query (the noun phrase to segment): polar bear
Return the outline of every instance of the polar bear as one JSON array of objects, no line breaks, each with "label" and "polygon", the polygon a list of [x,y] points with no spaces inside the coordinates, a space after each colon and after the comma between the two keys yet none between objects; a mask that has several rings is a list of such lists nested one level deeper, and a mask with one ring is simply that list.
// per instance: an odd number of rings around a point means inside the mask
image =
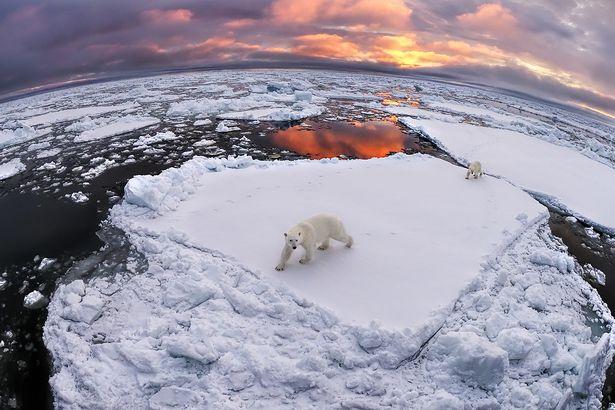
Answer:
[{"label": "polar bear", "polygon": [[471,176],[473,178],[471,179],[476,179],[483,175],[482,167],[480,162],[476,161],[475,161],[471,163],[470,164],[467,171],[465,179],[470,179]]},{"label": "polar bear", "polygon": [[305,264],[309,263],[313,257],[314,252],[317,245],[319,250],[326,250],[329,246],[330,238],[345,243],[346,247],[350,248],[353,244],[353,238],[346,233],[344,226],[339,218],[331,215],[324,214],[320,214],[303,221],[296,225],[284,234],[285,242],[279,263],[275,269],[279,271],[284,270],[289,259],[293,251],[300,245],[305,249],[305,255],[300,259],[300,263]]}]

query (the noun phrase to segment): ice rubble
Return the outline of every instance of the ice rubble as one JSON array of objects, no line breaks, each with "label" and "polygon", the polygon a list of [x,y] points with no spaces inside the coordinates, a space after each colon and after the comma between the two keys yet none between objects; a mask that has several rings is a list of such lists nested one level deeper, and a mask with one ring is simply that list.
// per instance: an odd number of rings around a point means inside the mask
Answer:
[{"label": "ice rubble", "polygon": [[225,113],[218,115],[218,118],[223,119],[246,120],[273,121],[295,121],[319,115],[324,112],[324,108],[322,107],[306,103],[296,103],[288,107],[274,107],[255,109],[244,111],[237,111]]},{"label": "ice rubble", "polygon": [[46,134],[51,130],[48,129],[36,130],[31,127],[24,125],[20,123],[19,126],[13,129],[0,129],[0,148],[6,147],[28,141],[32,139],[37,138]]},{"label": "ice rubble", "polygon": [[163,132],[159,132],[153,135],[148,134],[140,137],[135,141],[134,146],[141,146],[146,147],[146,146],[160,142],[174,140],[180,137],[171,131],[165,131]]},{"label": "ice rubble", "polygon": [[[51,301],[44,339],[54,359],[54,376],[50,379],[57,407],[85,408],[94,407],[201,407],[224,408],[244,406],[319,408],[328,407],[357,408],[505,408],[528,406],[542,408],[599,406],[601,384],[611,351],[608,333],[598,341],[587,324],[583,308],[589,307],[610,324],[613,320],[594,290],[580,277],[574,263],[564,270],[531,256],[544,252],[565,256],[565,248],[550,236],[544,215],[532,221],[529,215],[518,218],[524,228],[495,244],[482,245],[485,252],[492,252],[481,268],[470,273],[475,278],[464,287],[447,317],[432,318],[437,327],[396,330],[373,323],[367,326],[353,325],[257,271],[215,249],[209,249],[178,229],[160,229],[159,220],[180,215],[211,189],[211,173],[220,172],[219,178],[247,173],[298,173],[313,166],[329,179],[345,167],[363,168],[356,162],[283,163],[272,166],[246,159],[193,159],[178,169],[167,170],[159,176],[133,178],[127,186],[125,202],[112,210],[112,220],[126,230],[132,243],[146,256],[149,266],[146,273],[128,272],[60,285]],[[375,201],[372,211],[390,202],[399,207],[414,207],[425,201],[447,208],[450,213],[463,212],[467,204],[447,200],[444,192],[405,201],[405,190],[395,185],[382,197],[365,196],[353,205]],[[436,171],[435,180],[445,181],[450,165],[435,166],[439,160],[417,156],[408,158],[401,157],[368,161],[375,169],[413,164]],[[540,309],[531,308],[527,290],[540,285],[546,295]],[[444,233],[432,229],[420,232],[422,240],[434,245],[459,229]],[[477,191],[498,186],[504,182],[488,179],[464,187]],[[425,215],[406,212],[404,219],[419,220]],[[463,170],[457,168],[455,179],[463,182]],[[273,199],[289,197],[275,195],[269,204],[286,205]],[[226,234],[240,239],[234,230]],[[245,207],[253,198],[243,198]],[[355,225],[355,235],[364,231]]]},{"label": "ice rubble", "polygon": [[16,158],[7,162],[0,164],[0,181],[12,177],[22,172],[27,168],[20,159]]},{"label": "ice rubble", "polygon": [[[320,115],[324,111],[324,107],[312,103],[312,94],[305,91],[297,91],[293,94],[287,93],[252,93],[232,99],[220,98],[222,99],[204,98],[197,100],[187,100],[171,103],[166,115],[173,117],[200,115],[208,116],[215,115],[220,119],[275,121],[291,121],[303,119],[312,116]],[[323,102],[322,98],[317,102]]]},{"label": "ice rubble", "polygon": [[503,177],[514,184],[542,197],[555,207],[563,209],[579,218],[597,225],[608,231],[615,232],[615,190],[610,188],[615,186],[615,169],[586,157],[573,149],[557,145],[513,131],[463,124],[449,123],[436,120],[417,120],[404,116],[400,121],[410,127],[421,131],[463,164],[479,159],[487,173]]}]

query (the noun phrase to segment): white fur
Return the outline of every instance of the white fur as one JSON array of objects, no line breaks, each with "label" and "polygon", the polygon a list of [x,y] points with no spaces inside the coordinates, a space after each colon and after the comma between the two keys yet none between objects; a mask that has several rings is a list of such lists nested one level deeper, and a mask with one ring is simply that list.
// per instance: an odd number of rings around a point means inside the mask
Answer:
[{"label": "white fur", "polygon": [[284,270],[289,259],[294,249],[301,245],[305,249],[305,253],[304,257],[300,259],[300,263],[305,264],[312,260],[317,245],[319,250],[326,250],[329,246],[330,238],[345,243],[346,247],[350,248],[353,244],[353,238],[346,233],[344,226],[340,219],[332,215],[320,214],[301,222],[292,228],[288,232],[284,233],[285,243],[279,263],[275,269],[279,271]]},{"label": "white fur", "polygon": [[470,162],[466,175],[465,179],[470,179],[470,177],[473,179],[477,179],[481,176],[483,175],[482,167],[480,162],[476,161],[475,161],[471,163]]}]

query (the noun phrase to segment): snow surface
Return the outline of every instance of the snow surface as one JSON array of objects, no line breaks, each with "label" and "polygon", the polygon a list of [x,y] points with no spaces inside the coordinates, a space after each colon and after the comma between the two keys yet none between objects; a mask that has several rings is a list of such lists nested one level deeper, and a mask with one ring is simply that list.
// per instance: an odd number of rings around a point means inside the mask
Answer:
[{"label": "snow surface", "polygon": [[11,177],[23,172],[26,168],[25,164],[22,163],[20,159],[16,158],[4,163],[0,164],[0,181]]},{"label": "snow surface", "polygon": [[127,118],[122,118],[112,123],[96,128],[84,131],[78,136],[74,138],[74,142],[87,142],[117,135],[154,125],[160,122],[159,118],[151,117],[125,117]]},{"label": "snow surface", "polygon": [[58,122],[68,121],[82,118],[86,116],[99,115],[116,111],[120,111],[138,106],[133,103],[128,103],[124,104],[107,106],[96,106],[75,108],[57,111],[35,116],[28,118],[22,121],[25,125],[34,126],[44,124],[52,124]]},{"label": "snow surface", "polygon": [[[245,265],[285,283],[296,293],[333,310],[343,320],[367,325],[373,319],[388,327],[415,327],[426,321],[432,311],[446,306],[455,299],[461,288],[477,274],[484,259],[525,226],[517,216],[522,215],[531,221],[544,215],[545,210],[528,195],[495,178],[485,178],[475,184],[463,179],[463,169],[438,159],[419,155],[409,157],[401,155],[390,158],[341,162],[261,163],[239,170],[205,174],[197,180],[203,187],[194,196],[178,205],[174,213],[159,217],[154,223],[147,218],[142,225],[158,232],[176,229],[200,246],[217,250]],[[298,262],[301,252],[295,252],[284,272],[275,272],[283,242],[282,233],[304,219],[322,212],[339,215],[357,244],[349,251],[338,244],[325,253],[319,251],[311,265],[302,266]],[[130,180],[125,190],[127,202],[157,210],[167,209],[179,184],[171,178],[143,176]],[[457,204],[456,212],[451,212],[449,204]],[[405,185],[412,189],[398,189]]]},{"label": "snow surface", "polygon": [[[54,361],[54,376],[51,381],[57,408],[157,408],[166,407],[235,408],[239,407],[360,408],[590,408],[599,407],[600,391],[613,345],[593,315],[611,324],[611,315],[582,277],[601,275],[578,265],[550,232],[546,220],[528,221],[519,237],[510,234],[500,250],[485,260],[474,278],[445,315],[434,315],[428,326],[400,331],[382,325],[354,326],[265,273],[261,274],[216,250],[196,244],[181,232],[158,232],[136,224],[131,231],[130,220],[158,219],[158,212],[168,217],[192,193],[203,195],[189,168],[165,174],[172,186],[157,212],[125,202],[114,211],[117,221],[149,263],[147,272],[128,270],[60,287],[52,299],[44,335]],[[57,191],[66,182],[87,188],[87,181],[105,170],[147,156],[175,163],[195,152],[184,140],[198,136],[204,146],[224,137],[181,131],[183,126],[231,112],[273,120],[275,111],[282,120],[303,103],[328,114],[323,121],[385,117],[386,113],[450,122],[463,122],[519,132],[527,136],[574,149],[589,158],[615,168],[614,124],[610,120],[484,89],[415,78],[328,71],[284,70],[223,70],[148,77],[68,88],[0,104],[0,164],[20,158],[31,170],[19,190]],[[158,129],[115,138],[103,145],[97,139],[74,146],[73,139],[82,133],[115,123],[156,116],[164,124]],[[172,130],[183,139],[177,143],[152,142],[156,148],[134,144],[144,134]],[[212,171],[257,164],[231,159],[198,163]],[[58,112],[127,105],[115,113],[74,112],[75,119],[62,119]],[[425,232],[424,241],[437,243],[450,232]],[[489,366],[477,366],[465,359],[481,354],[489,358]],[[27,126],[27,121],[46,114],[50,125]],[[231,135],[234,144],[227,153],[249,152]],[[226,153],[214,142],[207,156]],[[70,171],[74,181],[65,180],[66,164],[76,164]],[[61,148],[52,163],[44,157]],[[412,191],[412,185],[405,182],[396,189]],[[143,203],[153,204],[164,197],[153,196]],[[255,121],[240,125],[244,133]],[[17,145],[41,137],[35,144]],[[408,213],[404,219],[425,217]],[[370,212],[377,212],[386,196]],[[457,201],[449,204],[454,215]]]},{"label": "snow surface", "polygon": [[560,146],[514,131],[463,124],[448,123],[436,120],[417,120],[407,117],[399,119],[405,125],[422,131],[449,153],[463,163],[480,160],[486,173],[500,176],[529,191],[545,197],[552,205],[566,210],[578,217],[598,225],[615,233],[615,188],[615,169],[589,158],[570,148]]},{"label": "snow surface", "polygon": [[[145,408],[187,407],[233,408],[245,406],[272,408],[557,408],[591,408],[599,406],[602,383],[611,353],[609,335],[594,335],[588,324],[586,310],[612,324],[612,318],[597,294],[581,277],[576,263],[563,269],[531,256],[548,252],[550,261],[561,260],[566,251],[550,234],[543,208],[503,181],[490,178],[466,182],[463,170],[433,158],[417,155],[365,161],[330,161],[266,164],[245,158],[211,159],[197,158],[155,177],[134,177],[127,186],[125,201],[112,209],[112,220],[127,232],[131,242],[148,260],[147,272],[128,271],[60,285],[51,301],[44,340],[54,359],[54,374],[50,381],[58,408]],[[386,179],[377,182],[394,187],[379,196],[364,196],[352,206],[363,208],[362,202],[373,202],[366,213],[381,223],[381,209],[408,207],[396,226],[418,223],[428,215],[412,212],[423,200],[458,217],[444,233],[434,227],[420,233],[422,241],[432,246],[474,228],[468,204],[448,198],[446,190],[429,191],[434,198],[420,196],[425,188],[413,174],[432,172],[435,181],[454,190],[461,185],[480,197],[480,191],[490,191],[492,201],[508,200],[527,205],[538,218],[532,222],[530,214],[518,215],[517,234],[495,236],[502,243],[477,243],[491,254],[451,303],[448,315],[431,317],[429,326],[401,331],[375,324],[354,326],[286,287],[267,273],[261,273],[217,250],[204,247],[180,229],[159,224],[194,209],[193,223],[214,210],[206,203],[190,208],[207,194],[215,193],[215,181],[232,179],[235,184],[249,179],[255,187],[242,197],[242,204],[221,201],[223,207],[247,206],[260,200],[256,187],[279,174],[287,174],[306,189],[322,190],[318,183],[302,184],[301,173],[325,175],[335,184],[346,175],[360,176],[363,171],[387,173],[379,168],[404,172],[410,184]],[[358,240],[356,248],[319,256],[313,266],[295,266],[295,272],[311,280],[318,262],[344,264],[344,252],[358,258],[365,249],[365,217],[357,224],[350,215],[347,223]],[[525,297],[539,284],[547,297],[537,311]],[[278,204],[274,222],[289,214],[282,201],[267,200],[269,205]],[[369,232],[383,235],[392,247],[400,246],[389,230]],[[224,236],[243,241],[239,231],[228,229]],[[371,277],[376,285],[386,271],[378,269]],[[292,224],[305,210],[292,207]],[[357,189],[347,183],[343,188],[352,196]],[[279,179],[280,189],[295,185]],[[446,280],[456,281],[457,267]],[[416,251],[403,247],[403,257]],[[482,219],[489,221],[489,208]],[[368,190],[378,190],[361,181]],[[461,249],[473,252],[465,243]]]}]

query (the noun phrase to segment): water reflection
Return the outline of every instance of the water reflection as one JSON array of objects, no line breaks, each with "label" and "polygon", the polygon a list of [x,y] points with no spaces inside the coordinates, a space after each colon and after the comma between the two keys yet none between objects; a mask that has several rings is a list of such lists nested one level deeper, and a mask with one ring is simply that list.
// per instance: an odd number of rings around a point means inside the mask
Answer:
[{"label": "water reflection", "polygon": [[270,135],[262,137],[261,143],[266,143],[283,149],[290,150],[315,159],[335,157],[342,155],[358,158],[384,157],[393,152],[404,151],[409,137],[395,124],[387,121],[361,122],[307,123],[308,127],[302,126],[296,126],[286,129],[279,130]]}]

